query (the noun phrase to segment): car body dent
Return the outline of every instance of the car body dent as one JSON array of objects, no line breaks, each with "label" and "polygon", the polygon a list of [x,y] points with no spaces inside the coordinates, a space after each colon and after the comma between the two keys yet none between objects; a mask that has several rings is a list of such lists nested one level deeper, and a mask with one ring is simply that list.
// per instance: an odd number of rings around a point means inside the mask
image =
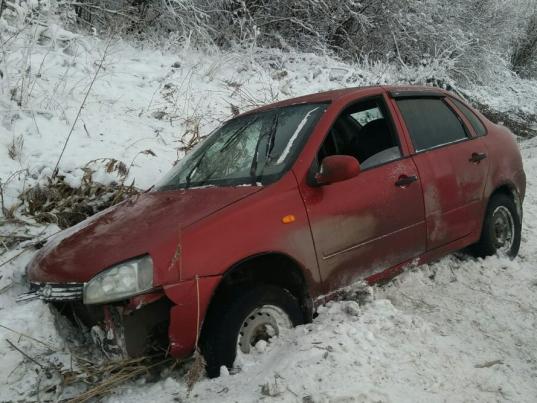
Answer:
[{"label": "car body dent", "polygon": [[525,176],[522,159],[518,149],[516,138],[505,126],[488,124],[494,126],[487,136],[492,137],[491,141],[487,141],[489,155],[494,163],[488,176],[488,180],[486,184],[485,198],[487,198],[499,187],[506,185],[516,190],[522,200],[524,199],[526,186]]},{"label": "car body dent", "polygon": [[128,259],[148,253],[152,256],[154,266],[154,285],[159,286],[180,280],[179,266],[181,259],[176,258],[177,245],[181,244],[182,233],[186,227],[238,200],[259,191],[259,187],[253,187],[210,188],[144,193],[108,209],[75,226],[61,232],[52,238],[38,251],[28,267],[28,279],[33,282],[86,282],[99,272]]},{"label": "car body dent", "polygon": [[199,277],[164,287],[164,292],[174,305],[172,307],[170,313],[170,323],[168,329],[168,333],[170,344],[170,354],[175,357],[184,357],[191,353],[193,348],[196,344],[205,314],[212,296],[222,276],[211,276],[207,277]]}]

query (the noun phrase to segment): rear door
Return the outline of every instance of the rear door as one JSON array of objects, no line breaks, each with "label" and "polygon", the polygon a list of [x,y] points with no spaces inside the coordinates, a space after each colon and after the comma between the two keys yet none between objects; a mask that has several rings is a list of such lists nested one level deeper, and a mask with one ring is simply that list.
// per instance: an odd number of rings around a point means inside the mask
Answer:
[{"label": "rear door", "polygon": [[452,105],[443,96],[424,98],[401,97],[395,100],[411,140],[414,153],[414,159],[422,182],[427,226],[427,248],[430,250],[467,236],[479,230],[482,198],[488,169],[487,150],[482,138],[474,136],[467,127],[466,120],[455,112]]},{"label": "rear door", "polygon": [[394,125],[382,96],[353,105],[345,109],[334,122],[321,147],[314,165],[320,163],[327,155],[350,155],[356,157],[364,166],[361,173],[352,179],[319,187],[303,184],[301,190],[305,203],[314,240],[322,277],[327,292],[350,284],[355,281],[385,270],[422,254],[426,246],[426,232],[423,199],[419,175],[413,160],[405,155],[406,149],[402,148]]}]

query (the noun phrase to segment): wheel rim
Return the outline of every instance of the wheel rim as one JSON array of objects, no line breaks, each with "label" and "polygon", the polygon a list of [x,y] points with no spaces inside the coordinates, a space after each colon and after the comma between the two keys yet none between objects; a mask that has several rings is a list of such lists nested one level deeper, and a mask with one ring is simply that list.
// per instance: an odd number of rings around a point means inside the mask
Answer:
[{"label": "wheel rim", "polygon": [[493,233],[496,250],[505,253],[509,253],[511,250],[514,242],[515,234],[515,226],[513,217],[509,209],[504,206],[498,206],[494,211],[492,216],[493,220]]},{"label": "wheel rim", "polygon": [[273,337],[279,335],[282,329],[292,329],[292,324],[290,318],[281,308],[273,305],[264,305],[255,309],[247,316],[242,325],[239,333],[237,350],[248,355],[252,349],[261,339],[267,342]]}]

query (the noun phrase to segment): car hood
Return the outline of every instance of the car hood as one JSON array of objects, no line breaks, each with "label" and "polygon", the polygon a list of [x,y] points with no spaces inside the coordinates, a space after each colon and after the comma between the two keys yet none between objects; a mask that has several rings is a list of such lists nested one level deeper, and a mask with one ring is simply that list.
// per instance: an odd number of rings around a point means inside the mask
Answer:
[{"label": "car hood", "polygon": [[[157,272],[159,267],[171,267],[174,263],[172,258],[179,248],[182,230],[191,224],[261,189],[255,186],[215,187],[143,193],[105,210],[53,236],[36,254],[27,267],[28,279],[32,282],[52,282],[56,283],[71,282],[85,282],[99,272],[122,261],[148,253],[152,256],[155,268],[155,284],[162,284],[173,279],[173,273],[168,274],[167,279]],[[173,272],[177,270],[167,270]]]}]

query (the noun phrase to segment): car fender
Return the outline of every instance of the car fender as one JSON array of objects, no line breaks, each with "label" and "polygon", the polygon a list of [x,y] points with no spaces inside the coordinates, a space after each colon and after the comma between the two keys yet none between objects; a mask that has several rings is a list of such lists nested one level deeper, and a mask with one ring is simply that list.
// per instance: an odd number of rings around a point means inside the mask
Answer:
[{"label": "car fender", "polygon": [[168,332],[170,347],[170,353],[173,357],[182,358],[188,356],[195,349],[206,312],[214,292],[222,277],[223,276],[210,276],[208,277],[196,277],[192,279],[164,287],[164,292],[174,305],[170,311],[170,319]]},{"label": "car fender", "polygon": [[294,176],[289,172],[281,180],[252,195],[246,200],[242,200],[189,227],[183,234],[181,247],[180,280],[184,281],[199,277],[222,275],[228,270],[245,259],[270,252],[278,253],[287,256],[299,264],[303,271],[304,278],[312,295],[321,292],[321,280],[309,222]]}]

